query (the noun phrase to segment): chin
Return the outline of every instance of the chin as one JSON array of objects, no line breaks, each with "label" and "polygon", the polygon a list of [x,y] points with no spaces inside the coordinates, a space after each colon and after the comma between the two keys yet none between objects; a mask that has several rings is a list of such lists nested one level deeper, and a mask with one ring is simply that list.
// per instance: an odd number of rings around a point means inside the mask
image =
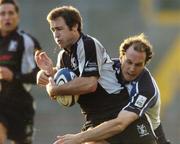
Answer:
[{"label": "chin", "polygon": [[14,29],[8,27],[8,28],[3,29],[7,32],[10,32],[14,30]]},{"label": "chin", "polygon": [[129,82],[135,79],[131,77],[126,77],[125,80]]}]

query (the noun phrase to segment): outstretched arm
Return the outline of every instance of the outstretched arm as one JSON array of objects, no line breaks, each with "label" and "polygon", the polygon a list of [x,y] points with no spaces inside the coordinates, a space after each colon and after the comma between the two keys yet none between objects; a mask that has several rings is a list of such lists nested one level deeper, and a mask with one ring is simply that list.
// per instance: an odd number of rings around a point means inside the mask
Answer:
[{"label": "outstretched arm", "polygon": [[59,139],[54,143],[57,144],[65,144],[63,143],[70,144],[79,144],[84,142],[97,141],[103,140],[108,138],[119,133],[123,132],[126,128],[129,125],[134,121],[137,119],[138,119],[138,115],[136,113],[123,110],[119,113],[119,114],[117,118],[104,122],[96,127],[80,133],[74,134],[67,134],[63,136],[58,136],[57,138]]}]

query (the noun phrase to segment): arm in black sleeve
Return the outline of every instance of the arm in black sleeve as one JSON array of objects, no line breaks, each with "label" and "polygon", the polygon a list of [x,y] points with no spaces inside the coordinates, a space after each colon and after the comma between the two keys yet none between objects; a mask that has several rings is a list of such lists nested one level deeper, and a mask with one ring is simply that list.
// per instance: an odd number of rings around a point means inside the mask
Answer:
[{"label": "arm in black sleeve", "polygon": [[34,84],[36,83],[36,77],[37,73],[39,70],[39,69],[36,64],[34,59],[34,55],[36,50],[41,50],[41,47],[38,41],[33,37],[29,35],[23,34],[27,36],[25,37],[29,37],[30,40],[31,38],[31,42],[27,41],[26,42],[27,38],[24,38],[24,41],[25,45],[24,50],[22,54],[21,67],[21,72],[18,72],[14,73],[14,80],[16,81],[20,81],[22,83],[31,84],[29,83]]},{"label": "arm in black sleeve", "polygon": [[37,73],[39,70],[39,68],[37,67],[33,69],[32,72],[26,74],[16,73],[15,72],[13,80],[18,81],[22,82],[20,83],[24,83],[31,84],[29,83],[34,84],[36,83],[36,77]]}]

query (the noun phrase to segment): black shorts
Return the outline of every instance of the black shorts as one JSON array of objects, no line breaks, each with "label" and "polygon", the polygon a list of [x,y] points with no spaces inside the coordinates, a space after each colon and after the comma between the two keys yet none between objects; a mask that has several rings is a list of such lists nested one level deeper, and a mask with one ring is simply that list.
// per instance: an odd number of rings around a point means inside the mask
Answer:
[{"label": "black shorts", "polygon": [[[107,139],[105,140],[107,141],[111,144],[156,144],[156,138],[152,129],[150,125],[145,116],[144,116],[140,118],[127,127],[122,133],[118,134]],[[101,121],[102,122],[97,122],[96,124],[88,122],[84,128],[83,126],[83,130],[86,130],[91,127],[94,127],[99,124],[103,122]]]},{"label": "black shorts", "polygon": [[25,103],[25,101],[11,100],[12,99],[7,100],[7,99],[2,101],[1,99],[0,104],[0,122],[2,122],[6,127],[8,131],[8,139],[15,141],[22,144],[31,144],[33,131],[34,115],[35,113],[33,105],[33,100],[32,98],[27,101]]}]

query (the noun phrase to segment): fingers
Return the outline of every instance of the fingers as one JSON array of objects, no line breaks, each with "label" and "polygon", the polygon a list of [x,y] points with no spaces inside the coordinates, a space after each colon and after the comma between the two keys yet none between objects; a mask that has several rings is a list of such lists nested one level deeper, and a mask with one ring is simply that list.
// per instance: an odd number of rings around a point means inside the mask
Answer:
[{"label": "fingers", "polygon": [[56,85],[53,78],[51,77],[49,77],[49,83],[52,85]]},{"label": "fingers", "polygon": [[57,136],[57,140],[52,144],[59,144],[63,143],[63,141],[62,136]]},{"label": "fingers", "polygon": [[36,80],[37,84],[41,86],[46,86],[49,82],[47,74],[46,76],[43,70],[40,70],[37,74]]},{"label": "fingers", "polygon": [[1,66],[0,69],[0,79],[5,79],[3,80],[11,81],[13,78],[14,73],[13,75],[13,73],[9,68]]},{"label": "fingers", "polygon": [[35,52],[35,57],[34,57],[37,64],[39,60],[45,60],[50,59],[46,53],[47,52],[43,52],[38,50]]},{"label": "fingers", "polygon": [[40,58],[50,59],[46,53],[47,52],[41,52],[39,55]]},{"label": "fingers", "polygon": [[46,90],[51,100],[56,100],[57,99],[57,95],[54,94],[56,85],[52,77],[49,77],[49,82],[46,86]]},{"label": "fingers", "polygon": [[42,51],[38,50],[35,52],[35,57],[38,57],[41,52]]},{"label": "fingers", "polygon": [[34,58],[37,64],[37,62],[39,58],[39,54],[40,56],[41,51],[37,50],[35,53]]},{"label": "fingers", "polygon": [[61,140],[57,140],[52,144],[61,144],[63,142]]},{"label": "fingers", "polygon": [[38,81],[37,79],[37,84],[40,86],[45,87],[46,86],[48,82],[44,79],[42,79]]},{"label": "fingers", "polygon": [[3,70],[4,67],[0,66],[0,79],[3,79],[4,76],[3,75],[4,71]]},{"label": "fingers", "polygon": [[42,57],[43,56],[48,57],[46,53],[46,52],[38,50],[35,52],[35,57]]}]

